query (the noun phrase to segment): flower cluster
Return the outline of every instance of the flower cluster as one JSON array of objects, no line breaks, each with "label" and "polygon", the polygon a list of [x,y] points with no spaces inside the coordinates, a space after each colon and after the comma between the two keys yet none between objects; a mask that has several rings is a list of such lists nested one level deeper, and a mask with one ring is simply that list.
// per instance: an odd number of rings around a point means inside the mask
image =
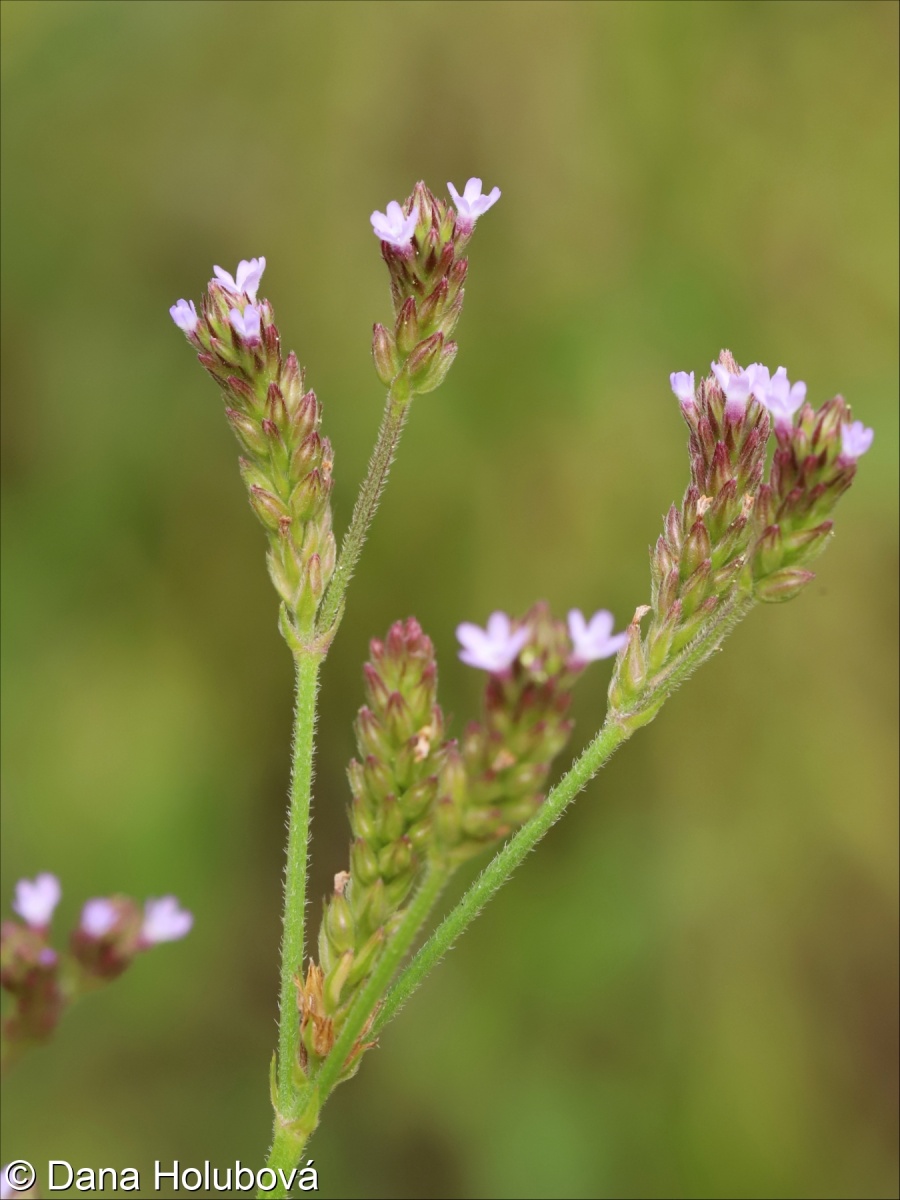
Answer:
[{"label": "flower cluster", "polygon": [[[318,939],[319,963],[310,963],[305,978],[296,980],[301,1034],[300,1068],[306,1073],[330,1052],[354,999],[377,964],[428,861],[446,873],[515,829],[537,809],[552,762],[566,743],[572,726],[567,715],[572,687],[588,662],[616,654],[625,634],[612,634],[613,616],[602,610],[588,622],[577,609],[570,613],[568,627],[552,618],[546,605],[537,605],[519,622],[498,611],[490,616],[486,631],[466,622],[457,630],[465,663],[489,671],[483,720],[468,727],[461,745],[444,739],[444,719],[437,701],[437,675],[433,645],[414,618],[393,624],[385,639],[372,641],[364,672],[367,702],[358,712],[355,729],[360,758],[350,763],[352,841],[349,870],[339,872],[325,909]],[[343,1067],[344,1075],[352,1073],[368,1044],[364,1031]]]},{"label": "flower cluster", "polygon": [[137,954],[163,942],[181,939],[190,931],[194,919],[172,896],[148,900],[142,909],[128,897],[93,898],[84,904],[78,925],[71,935],[68,952],[56,952],[49,940],[52,917],[63,893],[57,877],[45,872],[33,880],[23,879],[17,883],[12,908],[21,921],[5,920],[0,928],[0,985],[14,996],[16,1006],[3,1025],[4,1038],[11,1048],[46,1040],[53,1032],[65,1007],[81,994],[121,974]]},{"label": "flower cluster", "polygon": [[280,337],[269,301],[256,299],[267,260],[263,257],[240,261],[234,277],[217,265],[198,314],[193,302],[182,299],[169,310],[173,320],[198,352],[198,359],[222,389],[228,419],[244,453],[240,463],[251,505],[269,535],[267,561],[271,578],[296,630],[309,631],[335,564],[336,550],[332,527],[330,499],[333,456],[329,440],[320,435],[321,409],[314,392],[304,390],[304,374],[293,351],[282,358]]},{"label": "flower cluster", "polygon": [[371,225],[381,242],[383,256],[389,269],[395,318],[392,329],[376,323],[373,333],[373,356],[377,375],[400,399],[434,390],[443,381],[455,357],[458,345],[451,339],[462,308],[468,260],[461,255],[478,218],[499,199],[500,191],[496,187],[486,196],[482,195],[481,180],[470,178],[461,197],[450,184],[457,212],[435,197],[421,181],[403,205],[391,200],[384,212],[372,212]]},{"label": "flower cluster", "polygon": [[421,872],[431,841],[433,815],[444,755],[443,716],[436,697],[437,674],[433,645],[414,618],[393,624],[384,640],[373,640],[364,672],[367,703],[359,711],[354,729],[360,758],[351,762],[348,771],[352,797],[350,820],[353,835],[349,869],[336,875],[334,890],[326,905],[318,939],[319,965],[311,964],[304,982],[298,987],[304,1066],[327,1055],[353,998],[370,973],[397,923],[402,907]]},{"label": "flower cluster", "polygon": [[[666,690],[715,650],[734,621],[754,602],[792,599],[814,576],[806,566],[825,546],[833,527],[828,515],[855,475],[857,457],[870,446],[873,432],[851,421],[849,406],[838,396],[816,411],[807,403],[805,383],[791,383],[783,366],[772,373],[760,362],[741,369],[725,350],[696,390],[693,373],[674,372],[669,379],[690,432],[691,480],[680,511],[673,504],[651,557],[652,591],[650,604],[637,609],[609,689],[612,712],[640,723],[651,719],[665,698]],[[776,442],[769,478],[765,479],[768,438],[773,430]],[[641,633],[641,618],[652,612],[648,634]]]},{"label": "flower cluster", "polygon": [[567,744],[573,726],[568,716],[573,686],[589,662],[612,656],[622,645],[625,634],[613,634],[613,616],[603,609],[587,621],[579,610],[570,611],[567,625],[554,618],[545,604],[537,604],[518,622],[499,611],[491,615],[485,630],[466,622],[457,627],[461,661],[489,672],[484,694],[482,719],[468,725],[458,749],[450,746],[445,770],[446,794],[439,813],[441,843],[454,861],[464,860],[503,838],[525,822],[543,802],[544,789],[553,761]]}]

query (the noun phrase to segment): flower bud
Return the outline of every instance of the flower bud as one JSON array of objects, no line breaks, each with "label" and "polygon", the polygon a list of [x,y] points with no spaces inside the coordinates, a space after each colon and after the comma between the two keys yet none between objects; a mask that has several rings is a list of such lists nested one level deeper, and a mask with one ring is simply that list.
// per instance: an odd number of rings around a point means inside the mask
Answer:
[{"label": "flower bud", "polygon": [[418,344],[408,360],[407,370],[412,390],[419,394],[426,394],[436,389],[444,380],[456,355],[458,347],[454,341],[445,341],[443,333],[438,332]]},{"label": "flower bud", "polygon": [[376,372],[380,381],[386,386],[390,385],[402,367],[402,360],[395,337],[382,325],[377,322],[373,328],[372,354]]},{"label": "flower bud", "polygon": [[280,523],[284,518],[290,519],[290,515],[284,503],[262,487],[254,484],[250,488],[250,503],[260,520],[266,527],[274,532],[278,531]]},{"label": "flower bud", "polygon": [[813,572],[799,568],[790,567],[780,570],[756,583],[754,587],[754,596],[762,602],[776,603],[793,599],[815,576]]},{"label": "flower bud", "polygon": [[414,296],[409,296],[404,302],[396,319],[395,328],[396,343],[402,355],[410,355],[417,345],[420,338],[420,330],[415,300]]}]

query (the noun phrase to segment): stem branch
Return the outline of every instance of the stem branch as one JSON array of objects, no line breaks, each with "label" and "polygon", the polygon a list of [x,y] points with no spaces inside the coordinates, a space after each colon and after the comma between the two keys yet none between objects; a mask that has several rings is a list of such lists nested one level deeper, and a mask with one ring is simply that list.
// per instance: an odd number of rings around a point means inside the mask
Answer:
[{"label": "stem branch", "polygon": [[550,792],[540,809],[497,853],[482,873],[422,947],[387,994],[373,1025],[372,1034],[376,1035],[416,990],[430,970],[438,963],[525,857],[549,830],[570,803],[632,732],[618,723],[607,721],[570,770]]},{"label": "stem branch", "polygon": [[370,525],[378,506],[401,435],[412,396],[408,389],[408,381],[397,378],[388,393],[385,409],[374,450],[352,514],[351,522],[343,541],[335,570],[321,607],[316,629],[322,634],[332,633],[341,619],[345,594],[358,560]]}]

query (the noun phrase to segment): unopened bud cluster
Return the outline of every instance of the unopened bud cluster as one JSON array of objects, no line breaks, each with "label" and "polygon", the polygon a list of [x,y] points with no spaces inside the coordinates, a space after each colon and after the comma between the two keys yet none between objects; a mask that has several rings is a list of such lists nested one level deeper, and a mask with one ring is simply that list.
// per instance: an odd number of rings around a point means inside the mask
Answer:
[{"label": "unopened bud cluster", "polygon": [[815,576],[806,566],[823,551],[831,536],[833,524],[830,515],[840,497],[851,486],[857,470],[856,456],[871,444],[871,431],[862,430],[860,422],[853,423],[849,406],[840,395],[822,405],[818,412],[805,403],[798,413],[796,423],[775,425],[776,444],[769,481],[761,486],[753,514],[754,540],[752,563],[754,597],[766,602],[791,599]]},{"label": "unopened bud cluster", "polygon": [[[690,431],[691,481],[680,509],[671,506],[651,558],[652,602],[636,611],[610,687],[611,710],[618,715],[643,709],[642,721],[652,717],[664,698],[656,686],[685,654],[696,664],[715,649],[717,629],[724,633],[724,614],[733,614],[737,605],[791,599],[814,577],[805,565],[823,549],[833,527],[828,515],[855,475],[855,458],[871,444],[871,431],[850,423],[850,409],[839,396],[815,411],[805,400],[805,383],[790,384],[783,366],[773,375],[760,363],[742,370],[725,350],[695,391],[693,374],[673,373],[671,383]],[[764,481],[768,439],[774,425],[776,445],[768,481]],[[641,633],[641,619],[652,613],[646,636]]]},{"label": "unopened bud cluster", "polygon": [[17,885],[13,908],[20,919],[5,920],[0,928],[0,984],[13,997],[14,1007],[3,1023],[3,1040],[11,1053],[27,1044],[45,1042],[52,1034],[66,1006],[81,995],[119,976],[140,953],[159,943],[183,938],[191,929],[194,918],[172,896],[147,901],[142,910],[129,896],[91,899],[83,907],[79,923],[70,936],[68,952],[58,952],[50,943],[51,919],[62,894],[58,878],[45,872],[33,880],[22,879]]},{"label": "unopened bud cluster", "polygon": [[255,299],[266,259],[240,263],[235,280],[218,267],[197,314],[192,305],[182,300],[170,312],[198,353],[199,360],[222,390],[229,421],[242,449],[241,470],[252,508],[269,534],[267,561],[272,581],[298,629],[309,630],[335,565],[336,549],[333,533],[330,500],[333,458],[329,440],[320,434],[321,408],[314,392],[305,390],[304,374],[293,351],[282,358],[280,337],[269,301]]},{"label": "unopened bud cluster", "polygon": [[[352,834],[349,869],[336,875],[334,892],[326,904],[318,940],[319,964],[312,964],[298,991],[304,1066],[327,1055],[353,998],[373,968],[425,863],[431,841],[433,816],[444,755],[444,720],[436,700],[437,674],[432,643],[414,618],[393,624],[384,641],[372,640],[370,661],[364,667],[367,703],[359,711],[354,729],[360,758],[351,762],[348,772],[352,796],[350,819]],[[363,1047],[355,1049],[352,1062]]]},{"label": "unopened bud cluster", "polygon": [[382,253],[390,273],[394,320],[392,328],[376,323],[373,333],[373,359],[379,379],[402,399],[432,391],[442,383],[458,351],[452,336],[461,313],[468,262],[462,253],[471,235],[476,218],[500,198],[497,187],[487,196],[481,196],[481,180],[471,179],[461,197],[449,184],[457,203],[457,211],[439,199],[420,181],[402,206],[392,200],[385,213],[372,213],[372,228],[382,243]]}]

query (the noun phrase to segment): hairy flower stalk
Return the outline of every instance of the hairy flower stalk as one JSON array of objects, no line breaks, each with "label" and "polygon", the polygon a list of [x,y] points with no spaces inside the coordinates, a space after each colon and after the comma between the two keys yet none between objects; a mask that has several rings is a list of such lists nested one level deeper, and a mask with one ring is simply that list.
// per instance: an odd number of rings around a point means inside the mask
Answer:
[{"label": "hairy flower stalk", "polygon": [[[346,592],[388,476],[413,397],[434,391],[444,380],[457,354],[457,343],[452,339],[462,308],[469,260],[463,255],[476,221],[457,213],[419,182],[403,205],[391,200],[385,213],[375,211],[370,219],[389,272],[394,319],[390,327],[377,322],[373,328],[372,353],[376,374],[389,391],[375,447],[317,624],[322,638],[332,637],[341,616]],[[496,188],[478,209],[481,214],[500,197]],[[469,180],[467,191],[480,194],[481,180]]]},{"label": "hairy flower stalk", "polygon": [[[356,994],[369,976],[400,921],[404,905],[430,853],[434,807],[445,753],[443,715],[436,701],[437,675],[432,643],[414,618],[392,625],[384,641],[373,640],[370,645],[371,660],[364,667],[368,703],[359,710],[355,730],[360,759],[351,761],[348,771],[352,795],[350,821],[353,837],[348,870],[336,875],[334,891],[325,908],[318,940],[319,964],[311,963],[304,981],[297,980],[301,1028],[300,1058],[304,1073],[314,1069],[330,1051]],[[359,1040],[343,1069],[351,1072],[367,1043]]]}]

